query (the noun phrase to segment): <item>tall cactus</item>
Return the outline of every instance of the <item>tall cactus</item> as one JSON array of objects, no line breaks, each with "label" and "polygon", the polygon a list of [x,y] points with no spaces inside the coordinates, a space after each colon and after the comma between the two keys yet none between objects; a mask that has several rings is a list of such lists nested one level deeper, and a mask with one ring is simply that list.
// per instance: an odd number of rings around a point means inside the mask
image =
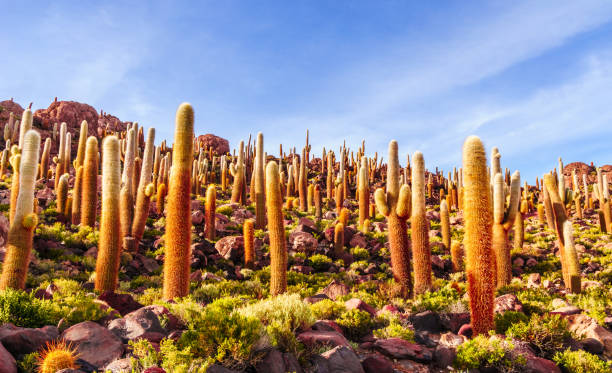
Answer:
[{"label": "tall cactus", "polygon": [[344,229],[345,225],[341,222],[340,222],[335,225],[334,230],[334,256],[337,258],[341,258],[343,253],[344,253]]},{"label": "tall cactus", "polygon": [[[580,292],[580,278],[576,276],[575,269],[578,264],[572,263],[577,260],[575,256],[575,248],[566,249],[565,243],[569,236],[567,238],[564,232],[564,225],[567,220],[566,210],[561,198],[558,193],[559,189],[554,176],[551,173],[544,175],[544,185],[550,197],[554,227],[557,234],[560,251],[560,256],[562,268],[562,275],[566,288],[575,293]],[[568,259],[568,250],[572,256]],[[570,225],[569,232],[571,232],[571,222]]]},{"label": "tall cactus", "polygon": [[412,250],[414,265],[414,290],[415,294],[421,294],[432,289],[431,260],[431,253],[429,243],[429,222],[426,216],[425,191],[425,170],[423,154],[417,150],[413,155],[412,178],[412,205],[411,228]]},{"label": "tall cactus", "polygon": [[117,284],[121,249],[119,197],[121,185],[121,166],[119,140],[114,136],[110,136],[105,138],[102,145],[103,149],[102,176],[102,201],[100,227],[99,249],[97,258],[96,267],[95,289],[102,292],[105,291],[115,292]]},{"label": "tall cactus", "polygon": [[[128,129],[126,137],[126,147],[124,159],[124,165],[122,177],[122,185],[120,192],[120,215],[121,235],[122,239],[127,236],[131,236],[131,231],[134,213],[134,192],[133,188],[135,151],[135,141],[136,141],[134,129]],[[162,213],[164,209],[157,209]]]},{"label": "tall cactus", "polygon": [[494,217],[493,232],[493,239],[492,243],[495,255],[497,287],[508,285],[512,278],[512,267],[510,250],[508,240],[508,233],[514,222],[518,209],[518,205],[520,198],[520,174],[516,170],[511,179],[509,205],[506,207],[505,183],[500,172],[495,175],[493,192],[494,202],[494,206],[493,213]]},{"label": "tall cactus", "polygon": [[9,229],[7,243],[7,252],[3,264],[0,280],[0,291],[8,288],[19,289],[24,289],[33,243],[33,234],[39,218],[34,210],[34,190],[39,156],[40,136],[37,131],[31,130],[24,135],[22,146],[22,152],[20,164],[19,194],[17,200],[15,214]]},{"label": "tall cactus", "polygon": [[207,189],[205,200],[205,238],[212,242],[215,238],[216,229],[215,231],[216,209],[216,189],[214,184],[210,184]]},{"label": "tall cactus", "polygon": [[26,108],[23,113],[20,124],[19,131],[19,142],[18,144],[20,149],[23,149],[24,144],[25,134],[31,129],[32,129],[33,120],[33,116],[32,112],[30,108]]},{"label": "tall cactus", "polygon": [[269,237],[270,243],[270,268],[271,274],[270,285],[270,291],[271,295],[278,295],[287,291],[287,268],[288,256],[286,247],[286,243],[282,210],[282,197],[280,189],[279,172],[276,162],[271,161],[267,164],[266,171],[266,199]]},{"label": "tall cactus", "polygon": [[98,141],[96,137],[91,136],[87,139],[84,163],[81,197],[81,225],[84,226],[94,227],[96,218],[98,192],[97,191],[97,184],[99,160]]},{"label": "tall cactus", "polygon": [[573,227],[571,221],[566,220],[563,224],[563,235],[565,256],[566,274],[568,282],[566,283],[566,287],[568,287],[572,293],[580,293],[581,287],[580,266],[576,249],[574,244],[573,233]]},{"label": "tall cactus", "polygon": [[307,200],[307,174],[308,170],[307,169],[306,148],[302,149],[302,154],[300,158],[299,176],[298,181],[298,190],[300,205],[300,210],[304,212],[308,211]]},{"label": "tall cactus", "polygon": [[88,136],[88,124],[86,120],[82,120],[80,127],[79,138],[77,150],[77,156],[75,160],[75,169],[78,169],[78,167],[83,165],[84,160],[85,156],[86,143]]},{"label": "tall cactus", "polygon": [[265,184],[264,179],[265,175],[264,164],[264,150],[263,135],[260,131],[257,135],[256,152],[255,158],[254,173],[255,208],[256,218],[255,225],[257,229],[265,229]]},{"label": "tall cactus", "polygon": [[142,166],[140,174],[140,179],[137,192],[136,203],[134,213],[134,218],[132,224],[132,236],[137,243],[141,240],[144,232],[146,222],[149,212],[149,204],[151,198],[155,192],[154,186],[151,182],[154,157],[154,150],[155,128],[149,128],[147,135],[147,140],[145,144],[145,147]]},{"label": "tall cactus", "polygon": [[21,155],[16,145],[14,145],[11,150],[12,155],[10,158],[10,162],[13,169],[12,182],[10,199],[9,216],[9,223],[12,224],[14,219],[15,214],[17,207],[17,201],[19,193],[20,183],[20,173]]},{"label": "tall cactus", "polygon": [[194,114],[192,106],[186,102],[179,106],[176,114],[175,137],[172,155],[172,170],[169,185],[166,232],[165,236],[166,250],[164,273],[163,297],[168,300],[188,295],[189,288],[190,256],[191,234],[191,208],[190,204],[191,168],[193,156],[193,134]]},{"label": "tall cactus", "polygon": [[82,191],[83,171],[84,169],[82,165],[77,167],[75,181],[73,191],[73,202],[71,212],[71,221],[73,225],[78,225],[80,221],[81,217],[81,203],[80,203],[82,196]]},{"label": "tall cactus", "polygon": [[486,155],[484,147],[480,139],[475,136],[469,136],[463,146],[463,159],[464,209],[465,231],[464,242],[467,284],[470,305],[471,323],[475,335],[485,334],[494,328],[494,297],[495,289],[494,258],[491,244],[492,228],[492,216],[490,206],[490,186],[487,174]]},{"label": "tall cactus", "polygon": [[69,175],[66,173],[59,178],[58,186],[56,192],[57,196],[56,197],[57,199],[56,210],[59,215],[64,217],[67,221],[68,216],[64,216],[67,208],[68,192],[69,187],[68,182]]},{"label": "tall cactus", "polygon": [[440,203],[440,220],[441,226],[442,242],[444,246],[447,250],[451,250],[451,242],[450,219],[448,206],[445,200]]},{"label": "tall cactus", "polygon": [[234,178],[233,187],[232,185],[231,202],[234,203],[244,203],[243,194],[243,190],[246,184],[245,175],[244,154],[244,141],[240,142],[238,158],[236,164],[232,164],[230,167],[230,172]]},{"label": "tall cactus", "polygon": [[365,220],[369,219],[369,205],[370,201],[369,182],[367,166],[367,160],[364,156],[361,161],[361,165],[359,171],[358,189],[359,207],[359,222],[358,220],[359,227],[363,227],[363,224]]},{"label": "tall cactus", "polygon": [[375,193],[375,199],[377,208],[382,215],[386,216],[388,225],[388,236],[391,255],[391,261],[394,278],[400,284],[402,295],[408,297],[412,296],[412,285],[410,267],[410,251],[408,241],[406,221],[411,216],[411,192],[408,185],[402,185],[400,189],[399,174],[398,143],[393,139],[389,144],[389,158],[387,168],[386,193],[382,188],[378,188]]},{"label": "tall cactus", "polygon": [[47,138],[44,143],[42,155],[41,154],[40,171],[39,178],[44,179],[48,177],[48,173],[49,167],[51,142],[51,138]]},{"label": "tall cactus", "polygon": [[245,219],[243,226],[244,252],[244,264],[245,268],[253,269],[254,267],[255,256],[254,241],[254,225],[252,219]]}]

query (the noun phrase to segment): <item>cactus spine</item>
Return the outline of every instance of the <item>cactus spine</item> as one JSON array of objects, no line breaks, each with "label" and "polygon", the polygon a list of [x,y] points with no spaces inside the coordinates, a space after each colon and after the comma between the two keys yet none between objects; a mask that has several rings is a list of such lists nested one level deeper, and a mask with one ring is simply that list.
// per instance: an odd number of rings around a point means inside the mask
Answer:
[{"label": "cactus spine", "polygon": [[421,294],[432,289],[431,262],[431,255],[429,243],[429,223],[426,217],[425,192],[425,172],[424,159],[422,153],[418,151],[413,154],[412,181],[412,205],[411,228],[412,250],[414,265],[414,290],[415,294]]},{"label": "cactus spine", "polygon": [[117,283],[121,248],[121,243],[119,211],[121,180],[121,166],[119,140],[114,135],[104,138],[103,145],[102,180],[102,201],[100,227],[99,250],[97,258],[96,267],[95,289],[102,292],[105,291],[115,292]]},{"label": "cactus spine", "polygon": [[257,229],[265,229],[265,184],[264,179],[265,175],[264,164],[264,150],[263,135],[260,131],[257,135],[256,152],[254,172],[255,181],[254,182],[255,198],[256,218],[255,225]]},{"label": "cactus spine", "polygon": [[408,185],[402,185],[400,189],[399,174],[398,143],[393,139],[389,144],[389,158],[387,168],[386,193],[382,188],[378,188],[375,193],[375,199],[377,208],[382,215],[386,216],[388,224],[388,236],[391,255],[391,261],[394,278],[400,284],[402,295],[408,297],[412,297],[412,285],[410,269],[410,252],[407,234],[406,219],[410,216],[411,204],[411,193]]},{"label": "cactus spine", "polygon": [[477,136],[469,136],[463,146],[463,167],[465,235],[464,239],[466,272],[472,327],[475,334],[485,334],[494,328],[494,294],[495,288],[494,259],[491,245],[492,225],[492,219],[490,205],[490,186],[487,174],[486,155],[483,144]]},{"label": "cactus spine", "polygon": [[270,268],[271,272],[270,287],[270,291],[271,295],[277,295],[286,292],[287,288],[287,254],[282,207],[282,197],[280,189],[279,172],[276,162],[270,161],[266,168],[266,199],[269,237],[270,243]]},{"label": "cactus spine", "polygon": [[216,230],[215,232],[216,194],[216,189],[214,184],[212,184],[207,187],[205,202],[205,234],[206,238],[210,241],[214,241]]},{"label": "cactus spine", "polygon": [[7,251],[0,278],[0,291],[8,288],[21,289],[25,287],[26,278],[33,242],[34,230],[39,218],[34,211],[34,190],[39,156],[40,136],[37,131],[31,130],[24,135],[22,146],[22,152],[20,164],[19,193],[16,203],[15,215],[10,224],[7,242]]},{"label": "cactus spine", "polygon": [[172,153],[172,170],[169,185],[166,233],[165,235],[166,249],[164,272],[163,298],[168,300],[178,297],[183,297],[188,294],[189,286],[191,232],[191,208],[190,204],[191,168],[193,156],[193,134],[194,114],[192,106],[186,102],[179,106],[176,114],[175,135],[175,140]]},{"label": "cactus spine", "polygon": [[98,166],[99,162],[98,141],[96,137],[90,136],[87,140],[84,162],[81,197],[81,225],[85,226],[94,227],[96,218],[97,202],[98,195],[97,189]]},{"label": "cactus spine", "polygon": [[243,227],[244,251],[244,264],[245,268],[253,269],[254,267],[255,256],[254,243],[254,225],[252,219],[245,219]]},{"label": "cactus spine", "polygon": [[154,186],[151,182],[154,157],[154,150],[155,128],[149,128],[147,135],[147,139],[145,147],[142,166],[140,174],[140,180],[137,192],[136,203],[134,213],[134,218],[132,224],[132,236],[138,243],[142,238],[145,227],[147,216],[148,218],[150,200],[155,190]]}]

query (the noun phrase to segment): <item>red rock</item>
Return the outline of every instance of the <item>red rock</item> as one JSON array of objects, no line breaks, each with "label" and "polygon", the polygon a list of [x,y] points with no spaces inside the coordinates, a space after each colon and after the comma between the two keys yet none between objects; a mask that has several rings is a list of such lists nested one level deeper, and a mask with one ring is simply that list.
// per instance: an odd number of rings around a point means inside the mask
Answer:
[{"label": "red rock", "polygon": [[471,338],[473,334],[473,330],[470,324],[463,324],[458,331],[457,335],[468,337],[466,338]]},{"label": "red rock", "polygon": [[215,247],[219,254],[228,260],[232,260],[233,262],[238,263],[242,261],[244,257],[244,240],[243,236],[227,236],[222,238],[216,242]]},{"label": "red rock", "polygon": [[12,324],[8,323],[0,326],[0,341],[4,348],[14,355],[22,355],[37,351],[39,349],[55,339],[59,336],[59,332],[56,326],[47,326],[40,328],[26,328],[18,327]]},{"label": "red rock", "polygon": [[577,314],[568,316],[569,326],[569,330],[574,333],[579,337],[592,338],[600,342],[603,346],[603,355],[608,359],[612,358],[612,332],[599,325],[596,320],[584,314]]},{"label": "red rock", "polygon": [[297,338],[300,342],[309,347],[312,347],[318,345],[343,346],[347,346],[350,347],[348,340],[341,334],[337,332],[331,331],[307,331],[299,334]]},{"label": "red rock", "polygon": [[552,361],[542,358],[531,355],[524,355],[526,359],[526,363],[523,371],[530,373],[561,373],[560,368]]},{"label": "red rock", "polygon": [[151,367],[144,370],[143,373],[165,373],[167,372],[163,369],[158,367]]},{"label": "red rock", "polygon": [[133,299],[133,297],[129,294],[120,294],[106,291],[99,296],[98,299],[104,301],[111,307],[119,312],[121,316],[124,316],[131,312],[132,312],[144,306]]},{"label": "red rock", "polygon": [[315,362],[316,372],[343,373],[347,372],[356,373],[365,373],[359,359],[355,353],[351,348],[344,346],[338,346],[314,358]]},{"label": "red rock", "polygon": [[311,328],[314,330],[321,331],[333,331],[337,332],[341,334],[343,333],[342,330],[339,325],[335,322],[331,320],[318,320],[313,324]]},{"label": "red rock", "polygon": [[506,294],[495,298],[494,313],[502,313],[506,311],[511,311],[522,312],[522,304],[519,300],[516,295],[512,294]]},{"label": "red rock", "polygon": [[198,136],[197,141],[206,147],[212,147],[214,152],[220,155],[223,154],[229,153],[230,149],[228,140],[222,138],[212,134],[207,134]]},{"label": "red rock", "polygon": [[408,359],[420,362],[428,362],[432,360],[433,355],[431,350],[423,346],[409,342],[399,338],[390,338],[388,339],[380,339],[375,342],[374,347],[383,354],[395,359]]},{"label": "red rock", "polygon": [[376,314],[376,310],[371,306],[366,303],[360,299],[356,298],[352,298],[352,299],[345,301],[345,305],[348,310],[353,309],[358,309],[370,313],[370,315],[375,316]]},{"label": "red rock", "polygon": [[17,373],[17,369],[16,362],[14,358],[4,347],[0,342],[0,373]]},{"label": "red rock", "polygon": [[372,355],[365,358],[362,362],[362,366],[365,372],[366,373],[393,373],[394,371],[393,366],[390,360],[380,355]]},{"label": "red rock", "polygon": [[62,334],[62,338],[76,347],[82,360],[96,367],[102,367],[111,362],[121,357],[124,351],[124,346],[120,339],[105,328],[91,321],[85,321],[69,328]]}]

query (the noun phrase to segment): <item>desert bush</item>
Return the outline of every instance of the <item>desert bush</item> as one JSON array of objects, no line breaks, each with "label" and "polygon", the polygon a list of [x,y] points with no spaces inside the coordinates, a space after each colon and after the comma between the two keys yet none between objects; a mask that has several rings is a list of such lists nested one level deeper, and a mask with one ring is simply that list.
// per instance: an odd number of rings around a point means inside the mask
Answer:
[{"label": "desert bush", "polygon": [[567,348],[565,351],[556,353],[553,357],[553,361],[563,368],[563,370],[569,373],[606,373],[612,371],[612,362],[608,362],[601,360],[598,356],[582,350],[573,351]]},{"label": "desert bush", "polygon": [[356,341],[367,335],[374,326],[374,322],[371,315],[368,312],[357,309],[353,309],[343,312],[336,321],[343,331],[345,336],[350,339]]},{"label": "desert bush", "polygon": [[339,317],[346,309],[344,303],[336,302],[330,299],[324,299],[310,306],[312,313],[314,317],[320,320],[333,320]]},{"label": "desert bush", "polygon": [[458,346],[456,360],[455,358],[454,366],[459,369],[495,369],[495,371],[508,372],[519,372],[526,362],[524,357],[520,356],[513,356],[512,351],[515,347],[509,340],[505,340],[492,336],[479,335],[473,339]]},{"label": "desert bush", "polygon": [[559,315],[551,315],[547,314],[541,317],[534,314],[529,321],[522,321],[515,323],[507,329],[507,336],[528,342],[530,345],[539,356],[550,359],[556,352],[568,347],[572,336],[568,329],[569,327],[567,319]]}]

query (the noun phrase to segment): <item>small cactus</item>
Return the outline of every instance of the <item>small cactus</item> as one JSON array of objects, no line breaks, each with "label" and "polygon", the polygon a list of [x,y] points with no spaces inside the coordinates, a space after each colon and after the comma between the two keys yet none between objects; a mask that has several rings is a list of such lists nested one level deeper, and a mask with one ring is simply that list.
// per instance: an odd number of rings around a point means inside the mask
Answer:
[{"label": "small cactus", "polygon": [[340,222],[335,225],[334,230],[334,256],[337,258],[341,258],[343,253],[344,253],[344,229],[345,225],[341,222]]},{"label": "small cactus", "polygon": [[441,226],[442,242],[444,246],[447,250],[451,250],[451,240],[450,221],[450,217],[448,207],[446,201],[442,201],[440,205],[440,220]]},{"label": "small cactus", "polygon": [[243,227],[244,251],[244,264],[245,268],[253,269],[254,267],[255,256],[254,241],[254,225],[252,219],[245,219]]},{"label": "small cactus", "polygon": [[215,232],[216,196],[216,189],[214,184],[210,184],[207,189],[205,200],[205,238],[212,242],[215,238]]},{"label": "small cactus", "polygon": [[48,343],[45,349],[39,353],[38,364],[38,373],[54,373],[63,370],[74,370],[80,368],[77,363],[79,356],[77,350],[70,345],[63,341]]}]

